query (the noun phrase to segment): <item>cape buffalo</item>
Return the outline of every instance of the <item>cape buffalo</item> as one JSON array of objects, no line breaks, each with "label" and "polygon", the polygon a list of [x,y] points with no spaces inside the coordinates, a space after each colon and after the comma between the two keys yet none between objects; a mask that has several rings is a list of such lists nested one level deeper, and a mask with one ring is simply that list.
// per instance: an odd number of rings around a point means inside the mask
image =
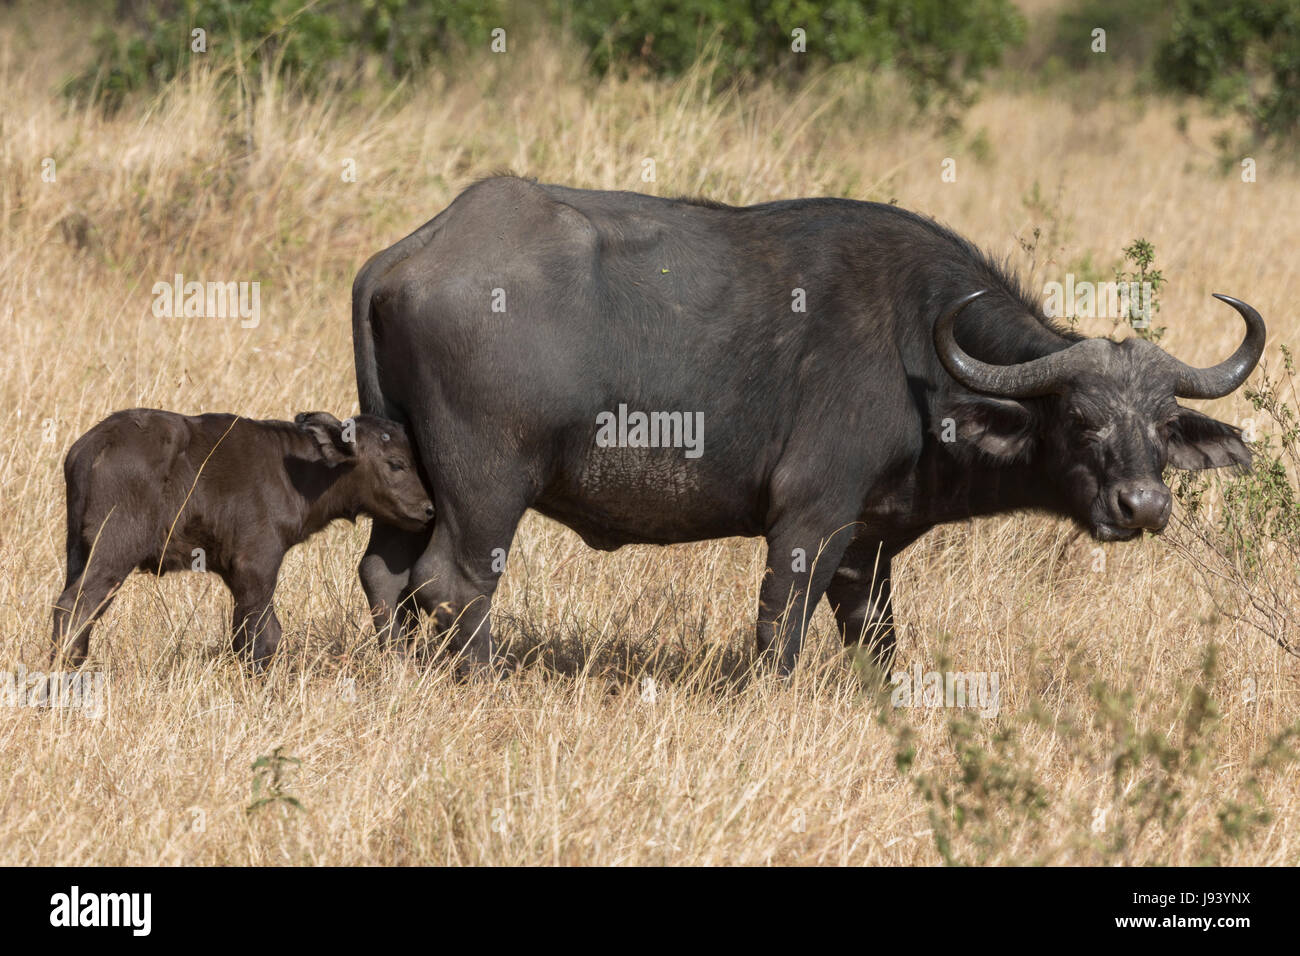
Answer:
[{"label": "cape buffalo", "polygon": [[[763,534],[769,548],[758,613],[758,647],[789,671],[816,603],[827,594],[846,642],[869,640],[882,663],[893,650],[890,559],[936,524],[1021,509],[1047,511],[1076,521],[1103,542],[1163,529],[1172,501],[1161,470],[1250,465],[1239,430],[1175,402],[1224,396],[1245,381],[1265,347],[1265,323],[1246,303],[1220,295],[1246,321],[1245,341],[1230,358],[1209,369],[1192,368],[1145,340],[1086,339],[1049,321],[1012,275],[964,239],[933,221],[890,205],[826,198],[772,202],[749,207],[546,185],[510,176],[476,182],[439,215],[365,264],[352,287],[355,361],[362,410],[408,423],[438,511],[431,531],[408,532],[377,521],[359,571],[378,627],[392,635],[395,611],[408,597],[445,627],[457,621],[472,661],[493,657],[487,610],[518,521],[530,507],[572,528],[593,548]],[[686,425],[696,426],[695,455],[685,441]]]},{"label": "cape buffalo", "polygon": [[233,646],[260,670],[277,646],[281,631],[271,601],[284,553],[336,519],[369,514],[409,533],[425,527],[434,512],[402,425],[362,415],[348,427],[323,411],[298,415],[295,422],[255,421],[227,414],[182,415],[161,410],[137,409],[115,412],[76,441],[64,461],[67,495],[67,583],[54,609],[53,656],[79,666],[87,656],[91,627],[107,608],[123,580],[134,569],[157,574],[178,570],[208,570],[220,574],[234,596]]}]

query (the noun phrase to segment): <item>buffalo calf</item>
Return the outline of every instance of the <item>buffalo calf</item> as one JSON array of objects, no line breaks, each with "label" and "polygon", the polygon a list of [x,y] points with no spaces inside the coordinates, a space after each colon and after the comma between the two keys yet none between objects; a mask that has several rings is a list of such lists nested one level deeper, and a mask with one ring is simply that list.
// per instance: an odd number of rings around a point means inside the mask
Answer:
[{"label": "buffalo calf", "polygon": [[277,646],[281,630],[271,601],[284,553],[335,520],[364,513],[412,532],[423,530],[435,513],[402,425],[365,414],[345,425],[325,412],[300,413],[293,422],[250,420],[227,414],[187,416],[161,410],[137,409],[116,412],[83,435],[70,449],[64,467],[67,489],[67,583],[54,608],[53,657],[80,666],[88,652],[90,630],[128,574],[135,569],[155,574],[176,570],[205,570],[220,574],[234,596],[233,647],[260,671]]}]

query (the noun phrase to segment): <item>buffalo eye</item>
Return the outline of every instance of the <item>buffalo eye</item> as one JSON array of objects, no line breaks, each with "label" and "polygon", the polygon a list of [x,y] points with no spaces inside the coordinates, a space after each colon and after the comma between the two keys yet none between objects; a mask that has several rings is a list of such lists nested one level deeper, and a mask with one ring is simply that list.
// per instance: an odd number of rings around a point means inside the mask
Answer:
[{"label": "buffalo eye", "polygon": [[389,460],[388,463],[389,467],[392,472],[400,472],[406,470],[406,466],[405,463],[398,460]]}]

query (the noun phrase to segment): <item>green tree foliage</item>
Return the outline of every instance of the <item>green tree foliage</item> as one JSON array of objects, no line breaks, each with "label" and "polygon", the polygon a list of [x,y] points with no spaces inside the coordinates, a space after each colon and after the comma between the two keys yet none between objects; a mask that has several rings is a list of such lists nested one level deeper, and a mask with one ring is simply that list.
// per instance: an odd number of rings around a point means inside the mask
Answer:
[{"label": "green tree foliage", "polygon": [[[1149,66],[1158,48],[1168,35],[1172,17],[1167,0],[1087,0],[1081,3],[1066,4],[1058,16],[1053,37],[1052,52],[1071,68],[1105,69],[1120,61],[1140,69]],[[1093,51],[1095,29],[1106,30],[1106,50],[1104,55]]]},{"label": "green tree foliage", "polygon": [[[588,4],[558,4],[578,40],[591,48],[594,68],[639,66],[661,74],[678,74],[695,62],[709,36],[718,35],[717,65],[728,75],[755,73],[799,74],[810,64],[858,61],[870,66],[895,65],[908,78],[918,104],[968,100],[969,84],[999,62],[1005,49],[1024,39],[1024,19],[1009,0],[736,0],[594,0]],[[804,52],[796,52],[796,30],[802,30]]]},{"label": "green tree foliage", "polygon": [[1294,140],[1300,135],[1300,0],[1179,0],[1169,37],[1157,55],[1155,67],[1158,78],[1168,88],[1207,98],[1245,118],[1256,141],[1272,138]]},{"label": "green tree foliage", "polygon": [[[127,0],[121,20],[95,34],[96,63],[69,83],[69,92],[77,96],[95,92],[109,109],[117,106],[132,91],[154,89],[179,74],[200,55],[217,65],[234,66],[256,78],[267,65],[276,74],[289,76],[312,88],[355,68],[361,56],[378,54],[391,77],[400,78],[435,57],[472,42],[486,44],[491,27],[502,22],[500,0],[362,0],[358,3],[323,0]],[[194,49],[200,41],[206,48],[201,54]],[[201,41],[195,37],[194,30],[204,31]]]},{"label": "green tree foliage", "polygon": [[[892,65],[908,80],[918,106],[962,106],[971,100],[974,82],[999,61],[1005,48],[1022,40],[1025,22],[1010,0],[593,0],[582,3],[552,0],[546,14],[588,48],[593,70],[638,69],[671,76],[694,65],[712,38],[709,61],[724,79],[758,74],[797,77],[812,64],[858,62],[867,68]],[[205,30],[209,59],[237,65],[245,75],[257,77],[268,64],[276,75],[291,75],[304,85],[316,86],[354,70],[361,56],[379,56],[391,77],[398,78],[438,57],[470,44],[486,47],[493,27],[536,21],[532,11],[511,0],[320,0],[124,0],[125,15],[96,36],[97,62],[69,86],[73,94],[97,93],[110,108],[132,91],[157,88],[194,62],[192,30]],[[803,52],[796,52],[796,30],[802,30]]]}]

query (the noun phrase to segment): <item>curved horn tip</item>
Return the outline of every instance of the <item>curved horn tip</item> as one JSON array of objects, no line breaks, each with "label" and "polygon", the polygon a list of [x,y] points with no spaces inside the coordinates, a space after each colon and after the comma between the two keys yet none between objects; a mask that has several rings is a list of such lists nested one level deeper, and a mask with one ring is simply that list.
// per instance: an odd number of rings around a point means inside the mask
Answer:
[{"label": "curved horn tip", "polygon": [[1245,337],[1232,356],[1217,365],[1204,369],[1197,369],[1171,357],[1176,376],[1175,395],[1182,398],[1205,399],[1221,398],[1241,386],[1259,361],[1265,346],[1266,328],[1263,318],[1252,306],[1234,297],[1214,292],[1213,297],[1230,305],[1240,315],[1246,326]]},{"label": "curved horn tip", "polygon": [[949,308],[941,314],[939,322],[934,326],[937,334],[941,329],[952,324],[967,305],[988,293],[989,289],[982,289],[965,295],[959,299]]},{"label": "curved horn tip", "polygon": [[1263,320],[1256,309],[1248,303],[1233,296],[1219,293],[1212,293],[1213,297],[1231,306],[1244,316],[1245,313],[1250,313],[1253,318],[1257,318],[1262,322]]}]

